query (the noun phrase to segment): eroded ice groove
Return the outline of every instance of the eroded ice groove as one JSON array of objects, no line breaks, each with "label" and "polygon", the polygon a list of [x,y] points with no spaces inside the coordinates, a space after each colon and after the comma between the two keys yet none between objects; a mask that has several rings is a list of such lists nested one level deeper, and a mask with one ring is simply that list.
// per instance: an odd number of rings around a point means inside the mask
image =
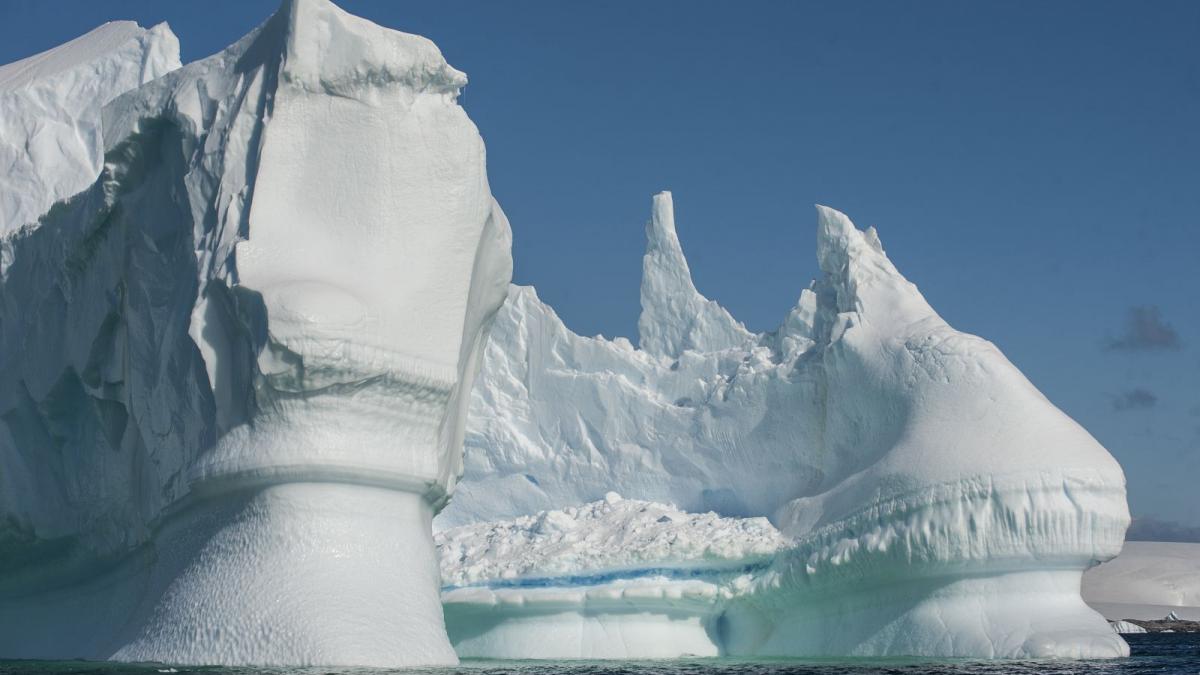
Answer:
[{"label": "eroded ice groove", "polygon": [[[195,663],[410,665],[455,661],[443,627],[430,522],[459,476],[467,398],[492,318],[511,278],[510,228],[488,189],[483,142],[455,98],[466,81],[425,38],[383,29],[319,0],[288,0],[269,21],[221,53],[171,72],[115,99],[103,109],[104,168],[97,182],[4,241],[9,262],[0,303],[0,657],[79,657]],[[30,154],[36,180],[52,180],[60,157]]]},{"label": "eroded ice groove", "polygon": [[[1078,596],[1081,572],[1118,553],[1128,521],[1123,472],[1103,447],[1043,397],[991,343],[949,327],[889,261],[874,229],[859,231],[843,213],[818,207],[818,259],[821,273],[775,332],[752,335],[694,289],[679,244],[668,194],[654,199],[643,281],[642,344],[574,335],[530,288],[513,287],[497,320],[473,397],[464,477],[454,501],[434,525],[442,529],[584,504],[616,489],[627,497],[673,503],[688,512],[767,517],[793,542],[722,605],[715,646],[723,653],[769,655],[1119,656],[1128,648]],[[537,651],[535,640],[518,640],[493,611],[496,634]],[[500,642],[475,640],[474,651]],[[574,574],[587,579],[587,559]]]}]

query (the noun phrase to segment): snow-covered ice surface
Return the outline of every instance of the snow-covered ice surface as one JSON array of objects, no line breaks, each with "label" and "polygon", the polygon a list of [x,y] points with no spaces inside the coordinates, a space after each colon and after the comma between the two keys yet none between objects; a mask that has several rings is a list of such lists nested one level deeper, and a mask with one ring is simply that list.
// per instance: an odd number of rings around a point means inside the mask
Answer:
[{"label": "snow-covered ice surface", "polygon": [[[179,67],[179,42],[165,23],[146,30],[127,20],[104,24],[89,33],[56,48],[0,67],[0,167],[0,236],[37,220],[54,202],[71,196],[89,186],[100,173],[104,147],[101,135],[101,107],[119,95]],[[8,261],[0,258],[0,276]]]},{"label": "snow-covered ice surface", "polygon": [[583,569],[595,574],[644,575],[646,567],[687,569],[701,566],[718,570],[767,561],[786,544],[784,537],[764,518],[723,518],[714,513],[688,514],[668,505],[638,500],[626,500],[611,492],[603,500],[561,510],[545,511],[504,522],[473,524],[438,533],[434,538],[439,550],[443,586],[494,585],[509,579],[516,585],[530,586],[530,578],[540,578],[545,586],[571,577]]},{"label": "snow-covered ice surface", "polygon": [[1182,620],[1200,621],[1200,543],[1152,542],[1132,541],[1126,543],[1119,556],[1084,573],[1081,591],[1086,602],[1109,619],[1115,621],[1122,619],[1159,620],[1174,612]]},{"label": "snow-covered ice surface", "polygon": [[[455,662],[443,625],[431,522],[459,476],[467,401],[490,323],[511,279],[510,227],[488,189],[483,140],[455,99],[466,81],[427,39],[381,28],[319,0],[288,0],[271,19],[225,51],[166,74],[146,69],[148,60],[172,67],[174,41],[164,27],[143,32],[130,24],[110,24],[43,57],[5,67],[0,82],[25,98],[4,98],[4,141],[29,150],[18,178],[37,187],[2,184],[5,274],[0,283],[0,657],[78,657],[213,664],[333,664],[393,666]],[[8,123],[62,114],[64,128],[94,129],[98,102],[162,74],[107,104],[98,133],[82,133],[83,148],[103,141],[103,171],[82,149],[45,147],[39,126]],[[86,91],[100,92],[90,106],[76,107]],[[25,222],[78,187],[27,228]]]},{"label": "snow-covered ice surface", "polygon": [[[756,571],[706,616],[710,650],[738,655],[1121,656],[1128,646],[1079,597],[1082,570],[1119,552],[1128,520],[1122,469],[1090,435],[1046,400],[991,343],[950,328],[889,261],[873,228],[860,232],[843,213],[818,207],[818,258],[821,274],[775,331],[753,335],[693,287],[677,234],[669,192],[654,197],[643,276],[640,350],[625,339],[586,338],[572,333],[530,288],[513,287],[497,319],[472,399],[464,481],[435,528],[501,520],[593,502],[612,489],[628,498],[673,503],[686,512],[769,518],[793,542],[764,570]],[[509,604],[479,592],[478,604],[490,613],[487,625],[471,618],[471,655],[562,656],[563,645],[525,633],[545,627],[551,614],[574,625],[588,656],[638,656],[619,630],[606,637],[604,620],[619,620],[595,608],[555,605],[534,610],[500,587]],[[645,634],[674,625],[665,613],[652,620],[639,616]],[[452,638],[460,611],[448,612]],[[586,561],[574,574],[589,577]]]}]

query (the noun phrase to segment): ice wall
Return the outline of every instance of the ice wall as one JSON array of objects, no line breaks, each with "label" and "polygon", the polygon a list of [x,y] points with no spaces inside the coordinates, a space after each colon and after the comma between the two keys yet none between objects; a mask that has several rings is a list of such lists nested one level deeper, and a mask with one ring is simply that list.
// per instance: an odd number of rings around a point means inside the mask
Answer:
[{"label": "ice wall", "polygon": [[[455,98],[466,81],[427,39],[378,27],[320,0],[288,0],[266,23],[224,51],[158,78],[112,101],[103,111],[104,171],[90,188],[52,207],[38,224],[4,236],[7,267],[0,294],[0,657],[92,657],[191,663],[406,665],[455,661],[443,628],[430,520],[447,498],[460,471],[467,398],[491,321],[511,277],[510,228],[488,189],[483,142]],[[58,175],[60,156],[29,154],[35,180]],[[127,59],[103,37],[70,51]],[[76,95],[70,84],[46,97]],[[6,184],[3,202],[16,203]]]},{"label": "ice wall", "polygon": [[513,287],[500,313],[473,398],[464,480],[437,525],[444,528],[586,503],[613,489],[628,497],[673,503],[686,511],[769,517],[794,543],[726,608],[718,644],[723,653],[767,655],[1114,656],[1127,647],[1078,596],[1081,571],[1118,553],[1128,521],[1122,469],[1090,435],[1047,401],[991,343],[949,327],[889,261],[874,230],[859,231],[843,213],[818,206],[818,255],[821,274],[774,332],[753,336],[693,288],[675,233],[669,194],[654,198],[642,290],[642,350],[623,339],[586,338],[571,333],[530,288]]}]

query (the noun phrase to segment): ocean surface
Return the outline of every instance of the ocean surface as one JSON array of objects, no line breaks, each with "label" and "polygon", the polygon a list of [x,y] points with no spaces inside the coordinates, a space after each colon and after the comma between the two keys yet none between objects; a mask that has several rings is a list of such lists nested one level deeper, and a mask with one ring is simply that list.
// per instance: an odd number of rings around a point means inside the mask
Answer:
[{"label": "ocean surface", "polygon": [[353,668],[277,668],[171,667],[155,664],[119,664],[100,662],[0,661],[0,675],[146,675],[162,673],[221,675],[380,675],[386,673],[409,675],[799,675],[940,675],[1009,674],[1082,675],[1097,673],[1106,675],[1183,673],[1200,675],[1200,633],[1126,635],[1132,653],[1128,659],[1093,661],[1009,661],[874,659],[852,660],[792,660],[756,661],[728,659],[709,659],[633,662],[587,662],[583,661],[535,662],[468,661],[456,668],[388,670]]}]

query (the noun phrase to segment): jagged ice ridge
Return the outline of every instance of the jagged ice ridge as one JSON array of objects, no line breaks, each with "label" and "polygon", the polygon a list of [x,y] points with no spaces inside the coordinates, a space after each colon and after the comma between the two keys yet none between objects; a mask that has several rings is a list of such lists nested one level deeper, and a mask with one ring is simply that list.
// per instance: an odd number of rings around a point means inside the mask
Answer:
[{"label": "jagged ice ridge", "polygon": [[[756,655],[901,655],[1019,657],[1124,655],[1128,648],[1079,597],[1081,572],[1119,552],[1128,520],[1122,469],[1090,435],[1048,402],[992,344],[950,328],[889,261],[874,229],[859,231],[841,212],[818,206],[818,261],[822,272],[776,331],[754,335],[693,287],[676,231],[670,193],[654,196],[642,283],[641,349],[624,339],[587,338],[572,333],[531,288],[513,286],[495,324],[472,399],[463,482],[434,526],[446,529],[587,503],[615,489],[628,498],[674,503],[685,511],[768,517],[792,541],[767,569],[756,571],[727,598],[700,612],[678,652]],[[564,589],[550,603],[542,590],[521,592],[509,583],[501,595],[447,593],[450,636],[470,635],[465,648],[472,656],[560,656],[571,629],[579,657],[663,656],[659,647],[625,639],[641,631],[678,629],[675,606],[600,611],[588,604],[586,588]],[[569,625],[560,641],[535,639],[549,625]]]}]

